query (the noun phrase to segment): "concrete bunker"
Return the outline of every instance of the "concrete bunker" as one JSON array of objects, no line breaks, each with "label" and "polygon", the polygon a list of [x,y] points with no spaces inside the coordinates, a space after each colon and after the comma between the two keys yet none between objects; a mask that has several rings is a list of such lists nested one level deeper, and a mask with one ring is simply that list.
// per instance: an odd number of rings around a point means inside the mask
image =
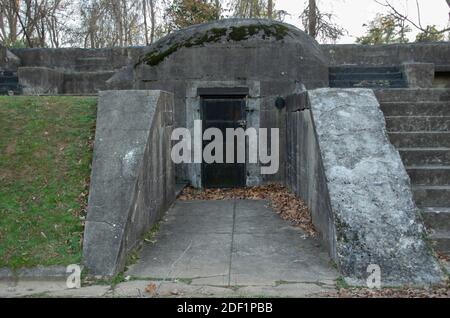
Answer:
[{"label": "concrete bunker", "polygon": [[[240,114],[232,119],[234,124],[245,121],[246,127],[278,128],[280,132],[280,170],[274,175],[261,175],[258,164],[240,167],[233,184],[250,186],[271,182],[285,183],[308,203],[323,240],[342,274],[352,283],[363,284],[369,264],[379,265],[385,276],[385,282],[391,285],[436,283],[442,279],[442,273],[430,247],[426,244],[424,229],[412,196],[408,177],[398,154],[387,138],[385,121],[372,90],[355,90],[329,89],[328,61],[317,43],[301,31],[290,25],[262,20],[226,20],[193,27],[171,34],[153,45],[134,63],[116,74],[107,82],[111,90],[100,93],[99,119],[100,127],[97,132],[84,252],[85,262],[93,274],[113,276],[123,268],[127,254],[174,200],[175,183],[188,183],[198,188],[213,181],[205,177],[205,167],[200,164],[185,164],[174,167],[170,159],[170,131],[181,126],[193,130],[195,121],[209,118],[202,115],[203,107],[222,105],[235,108]],[[286,99],[286,108],[276,108],[278,98]],[[374,181],[373,171],[379,171],[379,179]],[[110,183],[114,191],[104,189]],[[139,129],[129,129],[139,122]],[[383,204],[383,197],[391,200]],[[391,246],[392,239],[399,242]]]},{"label": "concrete bunker", "polygon": [[[278,110],[275,106],[276,97],[285,97],[294,92],[299,92],[310,89],[328,86],[328,63],[317,42],[308,37],[305,33],[290,25],[263,20],[225,20],[191,27],[171,34],[148,48],[135,64],[116,74],[109,82],[110,89],[159,89],[174,93],[175,127],[185,127],[193,130],[193,121],[201,119],[202,94],[208,90],[216,90],[219,95],[228,94],[225,90],[244,89],[245,111],[247,127],[260,128],[281,128],[284,124],[284,110]],[[178,165],[176,169],[177,181],[189,183],[197,187],[201,187],[201,167],[197,165]],[[258,168],[248,164],[244,184],[249,186],[268,181],[282,182],[285,174],[282,166],[278,174],[268,177],[261,176],[258,172]]]}]

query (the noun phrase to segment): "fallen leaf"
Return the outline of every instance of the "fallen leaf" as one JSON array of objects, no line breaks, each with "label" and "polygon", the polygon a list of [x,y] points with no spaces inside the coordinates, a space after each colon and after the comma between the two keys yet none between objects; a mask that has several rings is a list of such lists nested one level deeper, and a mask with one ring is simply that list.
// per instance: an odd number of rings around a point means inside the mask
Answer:
[{"label": "fallen leaf", "polygon": [[157,287],[155,283],[154,282],[150,282],[152,283],[149,283],[145,289],[145,292],[151,295],[152,296],[156,294],[156,291]]}]

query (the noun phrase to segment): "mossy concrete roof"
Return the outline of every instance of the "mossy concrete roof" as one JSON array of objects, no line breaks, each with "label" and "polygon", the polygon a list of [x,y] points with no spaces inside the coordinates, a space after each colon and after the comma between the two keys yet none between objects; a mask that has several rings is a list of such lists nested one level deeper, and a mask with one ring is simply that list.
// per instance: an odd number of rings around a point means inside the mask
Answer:
[{"label": "mossy concrete roof", "polygon": [[318,54],[322,54],[320,47],[314,40],[305,33],[297,28],[291,25],[275,21],[259,19],[227,19],[193,26],[172,33],[158,41],[147,49],[145,54],[141,56],[137,64],[146,64],[150,66],[155,66],[159,64],[169,56],[181,49],[202,46],[210,44],[242,45],[242,42],[273,42],[277,41],[292,42],[302,44]]}]

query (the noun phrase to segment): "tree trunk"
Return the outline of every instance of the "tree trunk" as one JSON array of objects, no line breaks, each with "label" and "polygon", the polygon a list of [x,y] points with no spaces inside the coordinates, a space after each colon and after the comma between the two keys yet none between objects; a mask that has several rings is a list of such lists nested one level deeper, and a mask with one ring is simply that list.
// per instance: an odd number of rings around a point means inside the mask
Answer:
[{"label": "tree trunk", "polygon": [[273,0],[268,0],[268,19],[272,20],[273,18],[273,8],[274,10],[273,6],[274,8]]},{"label": "tree trunk", "polygon": [[317,29],[316,31],[317,25],[317,11],[316,0],[309,0],[309,16],[308,20],[309,22],[308,32],[311,37],[316,38],[317,34]]},{"label": "tree trunk", "polygon": [[149,0],[150,2],[150,9],[151,27],[151,32],[150,39],[151,43],[154,43],[156,30],[156,15],[155,0]]},{"label": "tree trunk", "polygon": [[220,20],[221,16],[221,7],[220,0],[215,0],[215,5],[217,12],[216,19],[219,20]]},{"label": "tree trunk", "polygon": [[148,30],[147,15],[147,0],[143,0],[143,6],[144,24],[144,30],[145,40],[147,47],[149,44]]}]

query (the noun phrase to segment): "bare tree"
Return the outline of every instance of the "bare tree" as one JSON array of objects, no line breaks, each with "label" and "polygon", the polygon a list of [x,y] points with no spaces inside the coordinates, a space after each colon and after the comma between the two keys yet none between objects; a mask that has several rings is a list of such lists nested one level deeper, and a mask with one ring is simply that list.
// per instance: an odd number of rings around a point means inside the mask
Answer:
[{"label": "bare tree", "polygon": [[317,36],[317,20],[318,16],[316,0],[309,0],[308,13],[308,34],[314,38],[318,37]]},{"label": "bare tree", "polygon": [[317,4],[316,0],[310,0],[305,3],[305,10],[301,13],[300,18],[301,19],[304,31],[314,38],[322,41],[323,42],[335,42],[347,33],[346,30],[334,22],[334,14],[327,12],[322,12]]},{"label": "bare tree", "polygon": [[147,16],[147,0],[143,0],[143,9],[144,23],[144,27],[145,41],[146,45],[149,45],[148,29]]},{"label": "bare tree", "polygon": [[274,4],[273,0],[268,0],[267,11],[267,15],[268,19],[273,19]]},{"label": "bare tree", "polygon": [[0,0],[0,41],[7,44],[12,44],[16,42],[19,36],[18,25],[19,0]]},{"label": "bare tree", "polygon": [[[402,13],[392,5],[391,1],[387,0],[381,1],[375,0],[375,2],[384,7],[387,8],[389,13],[399,19],[409,22],[413,27],[417,29],[423,33],[433,35],[446,33],[446,32],[450,31],[450,27],[445,28],[441,29],[437,29],[429,26],[430,25],[424,26],[422,25],[421,16],[421,10],[420,5],[418,0],[415,0],[416,4],[417,13],[418,17],[416,22],[406,14]],[[447,0],[447,2],[450,7],[450,0]]]},{"label": "bare tree", "polygon": [[229,9],[234,17],[243,18],[263,18],[275,20],[283,20],[286,14],[286,11],[280,10],[275,10],[275,0],[231,0],[229,4],[230,8]]}]

